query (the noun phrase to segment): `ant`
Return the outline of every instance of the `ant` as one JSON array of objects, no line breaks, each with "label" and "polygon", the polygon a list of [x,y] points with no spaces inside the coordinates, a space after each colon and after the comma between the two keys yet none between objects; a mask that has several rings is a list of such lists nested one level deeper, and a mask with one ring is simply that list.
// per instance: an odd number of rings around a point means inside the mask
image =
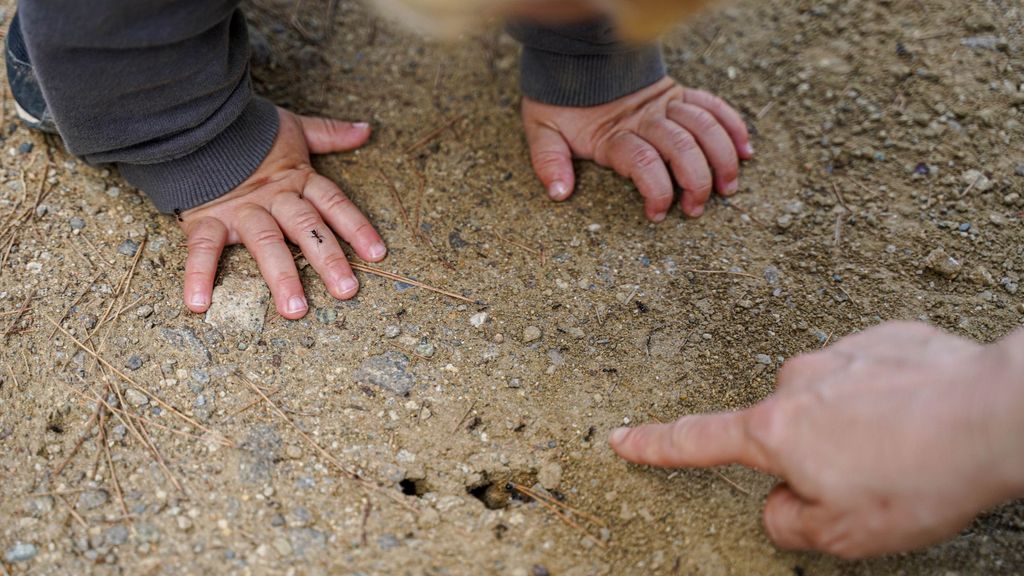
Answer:
[{"label": "ant", "polygon": [[184,221],[183,220],[180,208],[176,208],[172,211],[179,223]]},{"label": "ant", "polygon": [[310,232],[313,238],[317,240],[319,244],[323,244],[324,240],[322,236],[317,230],[314,229],[310,231]]}]

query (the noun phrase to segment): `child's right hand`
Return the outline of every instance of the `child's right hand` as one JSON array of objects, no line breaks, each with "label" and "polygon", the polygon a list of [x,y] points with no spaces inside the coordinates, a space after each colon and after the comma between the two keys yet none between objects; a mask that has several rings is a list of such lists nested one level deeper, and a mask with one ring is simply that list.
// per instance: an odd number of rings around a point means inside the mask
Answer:
[{"label": "child's right hand", "polygon": [[339,299],[349,299],[357,293],[359,285],[336,238],[335,233],[349,243],[362,259],[374,262],[382,260],[387,251],[382,239],[362,213],[331,180],[317,173],[310,164],[309,155],[351,150],[362,146],[370,136],[370,126],[319,118],[301,117],[278,107],[280,127],[274,146],[257,170],[244,182],[226,195],[181,214],[181,225],[187,238],[188,252],[185,269],[184,294],[186,306],[195,313],[205,312],[211,304],[213,284],[220,257],[225,244],[244,244],[252,254],[271,290],[278,313],[287,319],[298,319],[306,314],[308,307],[295,263],[284,238],[297,245],[323,280],[331,295]]}]

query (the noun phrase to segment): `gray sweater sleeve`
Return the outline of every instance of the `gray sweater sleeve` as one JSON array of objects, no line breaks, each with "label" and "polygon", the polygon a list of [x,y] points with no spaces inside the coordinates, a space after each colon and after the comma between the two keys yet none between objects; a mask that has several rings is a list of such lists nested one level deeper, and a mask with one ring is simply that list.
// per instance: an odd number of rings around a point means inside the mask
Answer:
[{"label": "gray sweater sleeve", "polygon": [[[279,126],[275,106],[253,94],[249,71],[249,46],[245,19],[238,8],[239,0],[20,0],[19,18],[32,70],[40,86],[48,108],[69,151],[91,163],[116,163],[125,179],[146,193],[161,212],[184,210],[206,203],[232,190],[253,173],[273,146]],[[606,19],[552,28],[522,23],[510,25],[510,33],[524,43],[521,80],[525,95],[545,103],[568,106],[591,106],[617,99],[655,82],[665,74],[658,46],[631,46],[618,42]]]},{"label": "gray sweater sleeve", "polygon": [[581,107],[599,105],[618,99],[650,85],[664,77],[666,73],[659,44],[633,45],[620,41],[609,19],[599,18],[576,24],[548,27],[526,22],[511,23],[507,28],[508,32],[523,44],[520,81],[523,93],[530,98],[552,105]]},{"label": "gray sweater sleeve", "polygon": [[272,147],[277,134],[278,118],[274,105],[253,95],[249,73],[249,48],[245,20],[237,6],[239,0],[21,0],[18,14],[30,61],[49,110],[69,151],[91,163],[116,163],[125,179],[148,194],[158,209],[164,212],[195,207],[228,192],[252,174]]}]

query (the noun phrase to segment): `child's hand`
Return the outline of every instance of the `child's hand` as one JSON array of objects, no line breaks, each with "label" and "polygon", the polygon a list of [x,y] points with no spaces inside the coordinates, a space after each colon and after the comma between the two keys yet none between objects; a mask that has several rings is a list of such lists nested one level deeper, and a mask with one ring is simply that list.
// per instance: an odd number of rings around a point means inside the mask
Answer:
[{"label": "child's hand", "polygon": [[182,213],[182,227],[187,237],[188,253],[185,269],[184,294],[187,308],[200,314],[209,308],[218,261],[225,245],[243,243],[251,252],[271,290],[279,314],[288,319],[302,318],[308,308],[296,266],[284,238],[297,245],[323,280],[330,294],[339,299],[349,299],[358,292],[358,283],[336,238],[335,232],[352,246],[359,256],[368,261],[379,261],[386,255],[386,248],[381,238],[361,212],[332,181],[316,173],[310,164],[309,155],[351,150],[363,145],[371,135],[369,125],[298,116],[278,107],[280,127],[275,144],[256,172],[234,190],[216,200]]},{"label": "child's hand", "polygon": [[558,107],[524,99],[522,113],[534,168],[552,199],[560,201],[570,197],[574,187],[573,157],[593,160],[633,180],[645,200],[645,215],[654,222],[664,221],[673,199],[673,178],[683,190],[681,204],[682,211],[692,217],[700,216],[713,188],[723,195],[732,195],[738,188],[739,159],[750,159],[753,155],[746,126],[738,113],[719,98],[706,92],[684,88],[667,76],[651,86],[608,104],[585,108]]}]

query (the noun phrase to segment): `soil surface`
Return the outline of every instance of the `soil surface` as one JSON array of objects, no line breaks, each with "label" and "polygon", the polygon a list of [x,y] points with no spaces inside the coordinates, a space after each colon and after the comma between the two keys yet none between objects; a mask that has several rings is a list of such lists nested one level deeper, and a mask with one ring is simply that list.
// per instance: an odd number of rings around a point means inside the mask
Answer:
[{"label": "soil surface", "polygon": [[[365,149],[316,161],[374,221],[392,250],[381,268],[463,296],[468,302],[367,273],[355,301],[333,301],[308,265],[302,270],[313,309],[303,321],[283,321],[270,308],[253,259],[241,248],[227,250],[211,317],[190,314],[180,303],[184,242],[173,217],[163,216],[113,172],[85,165],[15,122],[9,94],[2,136],[0,323],[0,548],[9,574],[345,573],[350,574],[1007,574],[1024,572],[1024,505],[1010,504],[985,515],[953,541],[918,553],[858,563],[775,550],[762,531],[759,512],[774,479],[743,468],[671,472],[629,466],[613,456],[604,438],[617,425],[748,406],[769,395],[781,360],[889,319],[922,319],[980,341],[993,341],[1024,323],[1024,53],[1022,8],[1016,0],[745,1],[693,21],[668,38],[665,52],[673,74],[688,85],[711,89],[739,107],[754,128],[758,159],[745,165],[741,193],[730,203],[716,201],[697,222],[674,216],[657,227],[644,222],[636,189],[608,171],[580,162],[578,194],[568,203],[552,205],[533,176],[518,117],[517,46],[496,28],[459,43],[442,44],[413,37],[346,0],[332,14],[326,1],[261,0],[247,7],[255,29],[254,75],[260,92],[296,111],[372,121],[377,134]],[[573,515],[587,538],[512,483],[545,493],[604,524]],[[97,396],[117,410],[97,410]]]}]

